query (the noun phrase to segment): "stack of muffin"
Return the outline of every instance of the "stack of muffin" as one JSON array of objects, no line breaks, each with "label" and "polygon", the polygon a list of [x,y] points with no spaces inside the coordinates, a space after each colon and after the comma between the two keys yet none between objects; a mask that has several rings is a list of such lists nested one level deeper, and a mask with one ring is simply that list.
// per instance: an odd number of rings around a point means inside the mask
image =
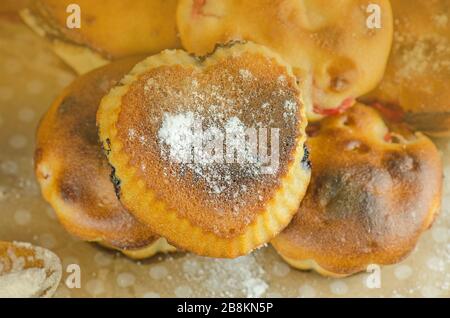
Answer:
[{"label": "stack of muffin", "polygon": [[269,242],[289,264],[300,269],[313,269],[325,275],[341,277],[365,270],[369,264],[391,264],[402,260],[414,247],[421,233],[430,227],[440,208],[442,185],[442,168],[438,151],[430,139],[418,130],[434,136],[445,136],[450,130],[450,111],[448,83],[450,79],[450,23],[448,19],[450,1],[363,0],[313,1],[190,0],[78,1],[81,12],[81,28],[69,29],[66,25],[68,0],[39,0],[21,14],[23,19],[39,34],[47,38],[57,54],[82,75],[61,93],[42,120],[37,134],[36,173],[44,196],[55,209],[61,222],[67,230],[80,238],[122,251],[133,258],[147,258],[158,252],[181,250],[212,257],[239,257]]}]

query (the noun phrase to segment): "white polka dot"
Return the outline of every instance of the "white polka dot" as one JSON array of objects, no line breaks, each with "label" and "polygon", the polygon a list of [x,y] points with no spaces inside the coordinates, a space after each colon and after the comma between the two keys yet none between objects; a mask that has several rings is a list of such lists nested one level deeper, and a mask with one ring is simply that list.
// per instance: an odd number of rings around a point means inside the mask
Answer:
[{"label": "white polka dot", "polygon": [[14,135],[9,139],[9,143],[12,148],[19,149],[25,147],[27,144],[27,140],[25,136],[21,135]]},{"label": "white polka dot", "polygon": [[160,280],[164,278],[168,275],[168,271],[164,266],[160,265],[156,265],[149,269],[149,274],[151,278],[156,280]]},{"label": "white polka dot", "polygon": [[0,164],[0,169],[3,173],[7,174],[11,174],[13,175],[17,174],[18,170],[18,164],[13,161],[5,161]]},{"label": "white polka dot", "polygon": [[1,87],[0,88],[0,101],[8,101],[12,99],[14,95],[14,92],[12,88],[5,86]]},{"label": "white polka dot", "polygon": [[43,90],[44,86],[42,82],[37,80],[30,80],[26,85],[26,89],[28,93],[35,95],[41,93]]},{"label": "white polka dot", "polygon": [[21,71],[22,67],[22,64],[18,61],[15,59],[9,59],[5,61],[3,67],[6,72],[10,74],[15,74]]},{"label": "white polka dot", "polygon": [[158,293],[154,292],[147,292],[141,296],[143,297],[141,298],[161,298],[161,297]]},{"label": "white polka dot", "polygon": [[133,285],[134,285],[135,281],[136,280],[134,275],[132,273],[128,273],[124,272],[126,273],[121,273],[117,276],[116,281],[118,286],[122,288],[127,288]]},{"label": "white polka dot", "polygon": [[434,227],[436,228],[432,229],[432,236],[435,241],[439,243],[443,243],[448,241],[448,231],[446,228],[442,227]]},{"label": "white polka dot", "polygon": [[432,270],[435,271],[440,272],[444,272],[445,268],[445,264],[443,260],[437,257],[432,257],[427,260],[427,267]]},{"label": "white polka dot", "polygon": [[94,257],[94,260],[96,264],[102,267],[109,266],[112,262],[112,260],[110,256],[105,253],[101,252],[97,252]]},{"label": "white polka dot", "polygon": [[288,275],[290,271],[290,267],[286,264],[282,262],[276,262],[273,267],[272,270],[272,271],[274,275],[279,277],[283,277]]},{"label": "white polka dot", "polygon": [[183,267],[183,271],[187,274],[195,274],[199,269],[199,264],[194,260],[189,260],[189,259],[184,261],[182,267]]},{"label": "white polka dot", "polygon": [[178,287],[174,290],[176,297],[183,298],[188,297],[192,297],[192,290],[189,286],[183,285]]},{"label": "white polka dot", "polygon": [[330,289],[333,294],[339,295],[343,295],[347,293],[348,291],[348,287],[346,283],[342,281],[334,281],[334,282],[330,284]]},{"label": "white polka dot", "polygon": [[20,209],[16,211],[14,215],[15,222],[19,225],[23,226],[29,224],[32,218],[31,214],[28,210]]},{"label": "white polka dot", "polygon": [[56,242],[57,242],[55,238],[52,234],[48,233],[49,234],[42,234],[39,238],[39,244],[43,247],[50,249],[54,248],[56,246]]},{"label": "white polka dot", "polygon": [[314,288],[311,286],[307,284],[305,284],[299,288],[299,296],[305,298],[311,298],[316,296],[316,292]]},{"label": "white polka dot", "polygon": [[25,123],[29,123],[32,122],[35,117],[35,113],[33,109],[29,108],[23,108],[19,110],[18,115],[19,120]]},{"label": "white polka dot", "polygon": [[97,296],[102,294],[105,292],[105,288],[103,283],[101,280],[97,279],[91,279],[93,280],[89,280],[86,284],[86,291],[93,296]]},{"label": "white polka dot", "polygon": [[441,293],[441,291],[437,288],[433,286],[425,286],[421,288],[421,293],[423,297],[432,298],[438,297]]},{"label": "white polka dot", "polygon": [[55,297],[60,298],[71,298],[71,293],[70,289],[67,288],[63,286],[60,286],[55,294]]},{"label": "white polka dot", "polygon": [[399,265],[395,268],[394,273],[395,277],[400,280],[405,280],[409,278],[412,275],[413,271],[411,267],[407,265]]}]

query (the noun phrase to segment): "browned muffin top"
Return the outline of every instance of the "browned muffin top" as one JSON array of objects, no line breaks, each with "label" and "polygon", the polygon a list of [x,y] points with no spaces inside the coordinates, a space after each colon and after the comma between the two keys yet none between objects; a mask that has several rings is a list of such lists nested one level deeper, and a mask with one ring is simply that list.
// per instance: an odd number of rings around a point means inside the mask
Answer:
[{"label": "browned muffin top", "polygon": [[97,108],[101,99],[141,58],[131,58],[116,62],[81,77],[69,86],[56,101],[42,120],[38,130],[35,157],[36,173],[44,195],[56,210],[59,218],[68,231],[86,240],[98,241],[109,246],[122,249],[133,249],[145,246],[157,238],[146,226],[141,224],[124,208],[116,197],[115,190],[110,178],[112,171],[99,143],[95,119]]},{"label": "browned muffin top", "polygon": [[313,169],[311,182],[306,195],[300,206],[297,214],[291,223],[273,243],[279,252],[285,257],[292,260],[314,260],[323,268],[336,274],[350,274],[364,269],[369,264],[391,264],[399,261],[412,250],[420,234],[430,226],[440,206],[442,179],[442,169],[439,154],[432,142],[421,134],[412,134],[403,129],[395,131],[389,130],[376,111],[361,104],[359,104],[342,115],[325,119],[316,128],[308,142]]},{"label": "browned muffin top", "polygon": [[[300,111],[302,104],[295,78],[274,59],[269,59],[261,54],[243,53],[238,56],[223,59],[216,63],[206,63],[203,67],[199,60],[191,64],[182,65],[180,61],[150,69],[139,76],[138,80],[132,83],[127,93],[121,99],[122,104],[116,127],[124,152],[131,156],[130,165],[136,168],[137,173],[155,193],[156,197],[165,202],[181,216],[204,229],[224,237],[241,234],[245,229],[265,207],[268,201],[278,189],[282,178],[287,172],[288,165],[293,161],[299,138],[302,134],[300,125],[305,123]],[[252,128],[259,147],[267,143],[266,154],[271,155],[271,151],[277,151],[277,163],[260,160],[257,153],[251,154],[242,152],[250,141],[250,135],[246,135],[245,140],[227,138]],[[198,143],[211,146],[215,141],[221,145],[222,153],[215,153],[211,149],[215,162],[204,151],[194,148],[189,151],[186,159],[186,146]],[[201,133],[192,133],[194,125]],[[237,152],[227,151],[229,146]]]}]

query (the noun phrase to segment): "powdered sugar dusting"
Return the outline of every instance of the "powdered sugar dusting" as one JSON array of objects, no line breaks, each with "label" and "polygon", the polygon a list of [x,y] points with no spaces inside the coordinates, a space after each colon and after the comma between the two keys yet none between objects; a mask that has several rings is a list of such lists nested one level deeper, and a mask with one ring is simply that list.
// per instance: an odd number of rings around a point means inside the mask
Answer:
[{"label": "powdered sugar dusting", "polygon": [[186,113],[184,113],[173,115],[165,112],[162,125],[158,133],[159,140],[169,146],[170,158],[172,160],[179,163],[190,161],[191,151],[191,145],[195,142],[200,142],[195,139],[200,137],[195,135],[192,129],[194,125],[194,115],[191,111]]},{"label": "powdered sugar dusting", "polygon": [[283,114],[285,120],[295,120],[295,115],[298,108],[297,102],[293,100],[286,100],[284,103],[284,108],[285,112]]},{"label": "powdered sugar dusting", "polygon": [[239,73],[243,79],[247,80],[251,80],[253,78],[253,74],[248,70],[244,69],[241,69],[239,72]]},{"label": "powdered sugar dusting", "polygon": [[203,262],[204,258],[195,256],[190,257],[183,262],[183,272],[186,279],[199,287],[200,290],[204,290],[211,294],[212,297],[236,297],[238,296],[250,298],[255,298],[264,296],[269,286],[264,278],[265,272],[257,260],[253,255],[250,255],[231,260],[217,259],[208,259],[208,262]]},{"label": "powdered sugar dusting", "polygon": [[[233,171],[238,170],[240,175],[253,178],[265,173],[269,169],[264,169],[264,165],[268,163],[267,158],[258,155],[256,129],[249,129],[236,115],[228,118],[219,112],[215,112],[217,121],[203,131],[205,118],[200,113],[186,112],[175,114],[164,113],[161,127],[158,132],[159,143],[161,144],[161,156],[167,158],[176,163],[181,163],[205,181],[211,194],[219,194],[231,186],[233,179]],[[278,164],[269,172],[277,173]],[[275,143],[272,148],[278,152]],[[247,140],[252,137],[256,140]]]},{"label": "powdered sugar dusting", "polygon": [[[416,32],[402,31],[405,30],[414,30],[413,21],[403,17],[398,19],[394,22],[400,30],[396,31],[394,35],[394,44],[393,48],[394,52],[398,52],[400,65],[397,73],[397,79],[399,82],[403,80],[413,80],[415,76],[430,72],[450,72],[450,48],[449,37],[438,33],[429,33],[422,35]],[[430,23],[434,23],[439,28],[448,28],[448,17],[444,13],[430,18]]]},{"label": "powdered sugar dusting", "polygon": [[[0,255],[0,297],[51,297],[57,287],[62,274],[61,263],[55,254],[43,248],[35,247],[28,243],[24,243],[14,242],[6,251],[5,255]],[[25,250],[29,256],[19,256],[22,255],[15,252],[20,250]],[[29,264],[36,264],[42,262],[42,266],[33,265],[31,268]]]},{"label": "powdered sugar dusting", "polygon": [[0,298],[10,298],[33,297],[38,297],[42,291],[42,287],[45,283],[47,277],[44,269],[36,268],[32,268],[14,272],[8,273],[4,275],[0,276]]}]

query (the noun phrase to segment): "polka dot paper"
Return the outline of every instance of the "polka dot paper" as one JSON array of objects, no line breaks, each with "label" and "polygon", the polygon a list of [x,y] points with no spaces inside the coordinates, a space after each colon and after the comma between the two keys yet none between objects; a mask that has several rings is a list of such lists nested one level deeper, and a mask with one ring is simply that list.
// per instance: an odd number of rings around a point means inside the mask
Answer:
[{"label": "polka dot paper", "polygon": [[[63,87],[76,77],[49,49],[46,44],[20,23],[0,19],[0,220],[0,240],[29,242],[50,249],[60,257],[64,267],[62,280],[55,297],[143,297],[147,298],[170,297],[362,297],[450,297],[450,140],[437,140],[445,163],[445,186],[442,210],[433,227],[423,235],[414,252],[400,264],[383,267],[380,273],[380,288],[372,288],[367,282],[371,273],[364,273],[343,279],[324,278],[313,272],[300,272],[286,265],[271,247],[263,247],[250,255],[233,260],[211,259],[183,253],[161,255],[139,262],[130,260],[118,253],[93,244],[83,242],[69,235],[58,222],[53,211],[42,198],[33,171],[34,136],[39,120]],[[81,277],[81,288],[71,288],[65,284],[68,274],[65,270],[71,263],[79,266]]]}]

